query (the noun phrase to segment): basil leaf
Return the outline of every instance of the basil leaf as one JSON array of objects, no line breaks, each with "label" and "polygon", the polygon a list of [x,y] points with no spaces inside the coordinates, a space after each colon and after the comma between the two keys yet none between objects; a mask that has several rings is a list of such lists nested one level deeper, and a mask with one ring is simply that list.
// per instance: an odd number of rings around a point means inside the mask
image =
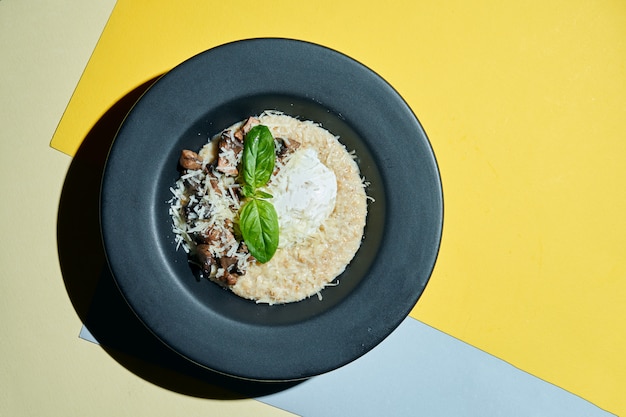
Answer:
[{"label": "basil leaf", "polygon": [[241,210],[239,224],[243,238],[252,256],[262,263],[269,261],[275,253],[278,246],[279,238],[279,232],[278,217],[273,205],[265,200],[251,199],[244,204]]},{"label": "basil leaf", "polygon": [[254,189],[263,186],[268,182],[274,169],[275,159],[274,139],[268,127],[263,125],[257,125],[250,129],[244,140],[244,148],[242,157],[243,175],[243,182]]}]

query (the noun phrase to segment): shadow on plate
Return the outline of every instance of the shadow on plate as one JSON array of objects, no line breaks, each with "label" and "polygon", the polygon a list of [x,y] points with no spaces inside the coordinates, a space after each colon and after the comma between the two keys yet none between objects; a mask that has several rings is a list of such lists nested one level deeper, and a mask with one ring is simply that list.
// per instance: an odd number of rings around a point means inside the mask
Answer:
[{"label": "shadow on plate", "polygon": [[155,77],[131,91],[106,112],[87,135],[72,161],[63,186],[58,212],[57,235],[59,260],[67,292],[79,317],[107,353],[120,364],[143,379],[169,390],[196,397],[219,399],[236,399],[262,396],[288,389],[299,382],[271,383],[246,381],[210,371],[185,359],[160,342],[137,318],[127,305],[116,285],[106,263],[99,221],[99,203],[100,185],[108,152],[117,132],[125,117],[137,100],[159,77]]}]

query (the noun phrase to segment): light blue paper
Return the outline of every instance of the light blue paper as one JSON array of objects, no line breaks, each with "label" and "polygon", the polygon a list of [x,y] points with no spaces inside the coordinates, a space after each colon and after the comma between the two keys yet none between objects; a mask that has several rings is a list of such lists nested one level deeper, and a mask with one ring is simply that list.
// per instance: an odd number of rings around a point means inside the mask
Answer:
[{"label": "light blue paper", "polygon": [[408,318],[381,344],[358,360],[335,371],[308,380],[287,390],[257,399],[263,402],[305,417],[393,416],[460,417],[606,417],[614,415],[569,392],[529,374],[493,356],[414,319]]},{"label": "light blue paper", "polygon": [[97,340],[92,334],[87,327],[83,325],[80,331],[79,336],[81,338],[96,344],[100,344]]}]

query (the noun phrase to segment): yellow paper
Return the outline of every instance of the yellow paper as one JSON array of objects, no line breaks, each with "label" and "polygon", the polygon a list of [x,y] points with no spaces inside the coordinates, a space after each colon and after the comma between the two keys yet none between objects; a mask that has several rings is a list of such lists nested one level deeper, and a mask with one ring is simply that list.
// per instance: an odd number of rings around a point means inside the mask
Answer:
[{"label": "yellow paper", "polygon": [[440,165],[444,187],[445,223],[441,252],[431,280],[412,316],[589,400],[614,413],[626,415],[622,394],[626,391],[626,302],[626,167],[626,3],[615,1],[532,1],[519,3],[488,1],[418,1],[388,2],[378,7],[355,1],[275,2],[133,1],[119,0],[52,141],[53,147],[72,155],[98,119],[125,94],[198,52],[233,40],[268,36],[287,37],[315,42],[339,50],[359,60],[388,80],[408,102],[428,132]]}]

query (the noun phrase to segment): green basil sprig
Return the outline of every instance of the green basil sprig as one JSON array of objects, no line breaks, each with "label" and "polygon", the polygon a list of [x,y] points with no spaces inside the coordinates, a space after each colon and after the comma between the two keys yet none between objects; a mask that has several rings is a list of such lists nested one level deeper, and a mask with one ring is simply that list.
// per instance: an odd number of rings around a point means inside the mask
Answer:
[{"label": "green basil sprig", "polygon": [[278,217],[274,207],[267,199],[273,196],[257,189],[266,185],[269,180],[274,169],[275,159],[274,139],[269,129],[263,125],[258,125],[250,129],[244,139],[244,146],[242,158],[242,173],[241,177],[243,194],[248,200],[241,207],[239,225],[243,238],[250,252],[259,262],[264,263],[270,260],[275,253],[279,242],[279,234]]}]

